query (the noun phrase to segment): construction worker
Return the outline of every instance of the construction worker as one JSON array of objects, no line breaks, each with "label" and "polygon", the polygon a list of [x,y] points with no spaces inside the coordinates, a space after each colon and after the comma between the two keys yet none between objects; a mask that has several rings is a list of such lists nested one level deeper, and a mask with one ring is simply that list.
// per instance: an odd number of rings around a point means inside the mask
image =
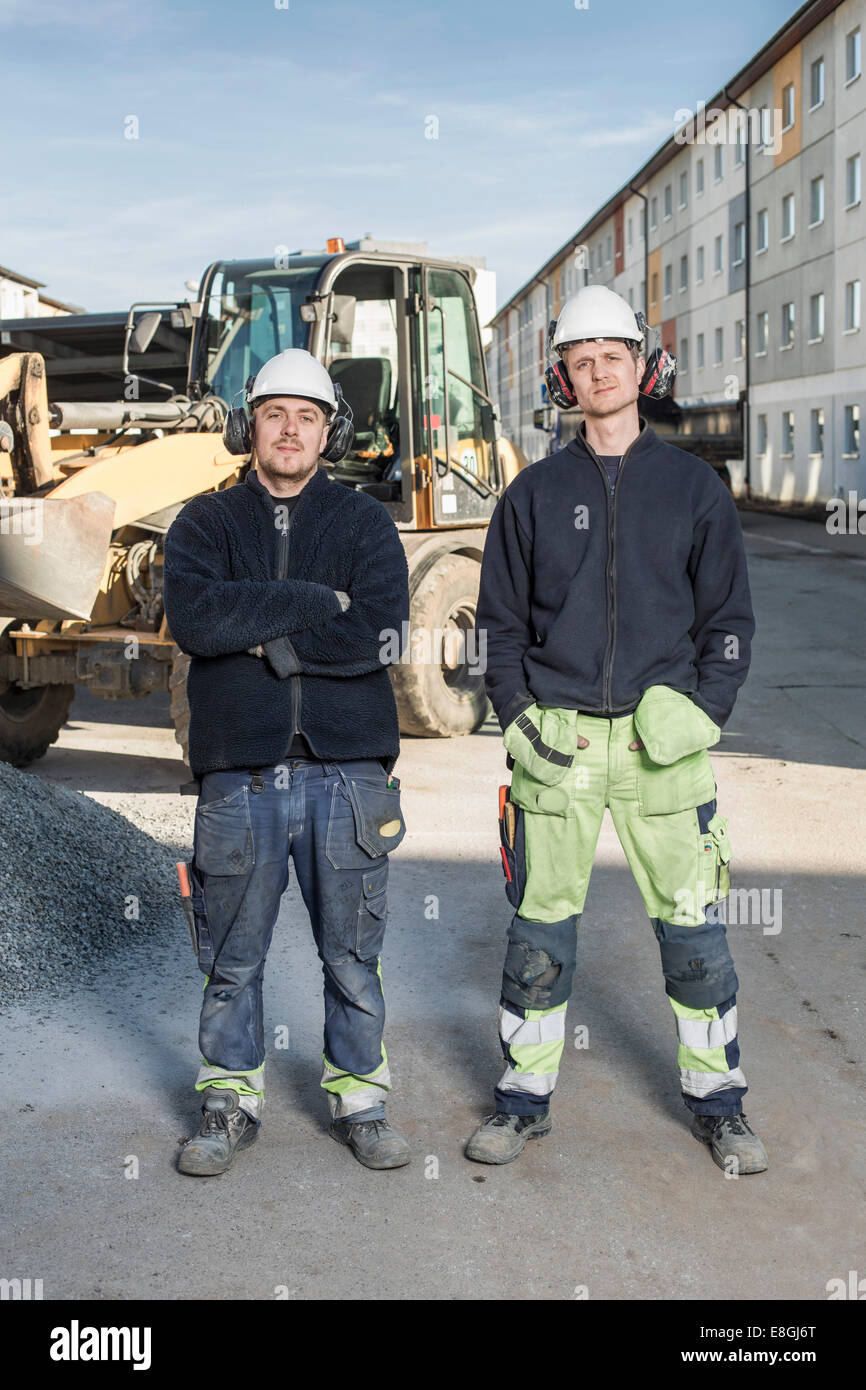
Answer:
[{"label": "construction worker", "polygon": [[266,362],[247,391],[248,412],[233,411],[224,434],[228,448],[255,456],[242,484],[189,500],[166,534],[164,604],[173,638],[189,654],[190,766],[200,785],[190,871],[199,966],[207,977],[200,1023],[202,1126],[180,1153],[179,1171],[196,1175],[220,1174],[258,1134],[264,1101],[263,968],[292,859],[323,968],[325,1013],[322,1085],[329,1097],[332,1137],[349,1146],[362,1165],[381,1170],[409,1162],[409,1145],[384,1119],[390,1075],[382,1039],[385,1012],[379,959],[385,930],[388,853],[404,835],[398,780],[390,776],[400,750],[396,704],[383,656],[383,633],[401,633],[409,613],[407,562],[395,525],[379,500],[331,480],[321,462],[341,459],[353,438],[349,414],[324,367],[307,352],[291,348]]},{"label": "construction worker", "polygon": [[715,1162],[730,1172],[755,1173],[768,1167],[765,1150],[741,1111],[746,1084],[738,1052],[735,974],[720,905],[728,890],[730,850],[707,749],[717,741],[748,671],[754,625],[741,529],[732,497],[709,464],[662,441],[638,414],[638,392],[651,390],[660,373],[675,374],[675,360],[657,350],[648,364],[638,319],[621,296],[595,285],[578,291],[563,307],[551,339],[560,360],[547,373],[548,385],[579,405],[584,418],[572,443],[518,473],[496,506],[484,551],[477,623],[487,637],[487,688],[503,731],[513,778],[503,816],[507,893],[516,910],[509,931],[498,1018],[506,1070],[495,1091],[495,1110],[467,1143],[466,1156],[485,1163],[508,1163],[551,1128],[550,1104],[563,1048],[565,1013],[575,971],[577,936],[600,826],[607,806],[655,931],[678,1034],[680,1081],[694,1136],[710,1145]]}]

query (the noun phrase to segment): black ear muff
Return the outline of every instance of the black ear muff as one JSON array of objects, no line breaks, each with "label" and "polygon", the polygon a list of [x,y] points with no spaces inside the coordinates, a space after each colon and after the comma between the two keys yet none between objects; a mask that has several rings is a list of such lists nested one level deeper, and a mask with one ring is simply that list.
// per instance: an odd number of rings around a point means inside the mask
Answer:
[{"label": "black ear muff", "polygon": [[552,401],[561,409],[565,410],[573,408],[578,402],[564,362],[560,361],[546,367],[544,375],[548,393]]},{"label": "black ear muff", "polygon": [[226,450],[233,455],[244,455],[251,452],[251,437],[249,417],[245,409],[241,408],[232,408],[228,413],[225,421],[222,438]]},{"label": "black ear muff", "polygon": [[353,412],[343,395],[340,385],[335,382],[334,386],[337,399],[337,411],[330,426],[325,447],[320,455],[326,462],[339,463],[349,451],[354,439]]},{"label": "black ear muff", "polygon": [[645,372],[639,386],[639,393],[649,397],[658,399],[670,395],[677,373],[677,358],[664,348],[656,348],[650,354],[647,360]]}]

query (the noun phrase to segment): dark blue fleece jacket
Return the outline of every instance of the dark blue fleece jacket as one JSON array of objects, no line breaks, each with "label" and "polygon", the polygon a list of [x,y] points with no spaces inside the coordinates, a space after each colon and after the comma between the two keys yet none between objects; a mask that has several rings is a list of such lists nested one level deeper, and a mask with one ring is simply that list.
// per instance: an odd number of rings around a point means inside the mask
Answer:
[{"label": "dark blue fleece jacket", "polygon": [[[333,481],[321,467],[303,488],[289,519],[251,470],[243,483],[189,500],[170,527],[165,540],[165,610],[172,637],[192,658],[188,681],[190,712],[189,764],[196,778],[211,770],[275,765],[284,758],[295,733],[302,732],[314,754],[325,759],[380,758],[390,771],[399,753],[398,718],[389,673],[380,655],[390,631],[401,634],[409,616],[407,560],[395,525],[381,502]],[[349,594],[351,606],[343,613],[337,590]],[[247,653],[258,643],[265,647],[264,659]]]},{"label": "dark blue fleece jacket", "polygon": [[567,447],[523,469],[505,491],[494,512],[484,550],[477,623],[487,634],[487,690],[503,729],[531,702],[609,716],[632,712],[647,688],[661,683],[689,695],[721,727],[727,720],[748,670],[754,625],[741,527],[733,499],[711,465],[661,440],[642,419],[639,435],[624,453],[615,487],[611,492],[604,466],[581,432]]}]

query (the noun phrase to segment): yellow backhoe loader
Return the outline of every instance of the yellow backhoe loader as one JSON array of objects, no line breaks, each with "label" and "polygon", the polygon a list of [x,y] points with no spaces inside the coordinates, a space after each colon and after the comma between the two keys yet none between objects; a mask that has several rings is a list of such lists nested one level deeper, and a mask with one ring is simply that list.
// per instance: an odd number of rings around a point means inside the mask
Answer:
[{"label": "yellow backhoe loader", "polygon": [[133,305],[129,312],[0,322],[0,759],[21,766],[44,754],[65,722],[77,684],[107,699],[137,698],[168,688],[175,733],[187,756],[186,658],[171,639],[162,606],[163,538],[172,520],[189,497],[242,482],[251,461],[226,452],[220,435],[229,405],[266,360],[287,347],[307,347],[339,382],[354,412],[355,440],[351,453],[331,470],[336,480],[381,499],[400,530],[409,563],[412,606],[406,653],[391,669],[403,732],[428,737],[473,732],[486,716],[483,643],[475,639],[474,619],[485,531],[496,499],[527,459],[501,436],[497,407],[490,399],[470,265],[362,245],[348,251],[338,238],[325,251],[211,264],[205,272],[195,302]]}]

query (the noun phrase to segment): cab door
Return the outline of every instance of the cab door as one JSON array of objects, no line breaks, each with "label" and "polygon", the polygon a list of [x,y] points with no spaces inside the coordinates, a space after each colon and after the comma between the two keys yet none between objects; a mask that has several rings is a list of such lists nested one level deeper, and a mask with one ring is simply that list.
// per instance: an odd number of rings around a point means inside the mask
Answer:
[{"label": "cab door", "polygon": [[484,524],[492,514],[501,486],[496,441],[499,435],[498,414],[489,397],[474,296],[467,277],[458,270],[425,265],[421,269],[421,313],[419,317],[423,351],[424,374],[420,389],[418,442],[429,460],[433,505],[433,524],[438,527],[476,522]]}]

